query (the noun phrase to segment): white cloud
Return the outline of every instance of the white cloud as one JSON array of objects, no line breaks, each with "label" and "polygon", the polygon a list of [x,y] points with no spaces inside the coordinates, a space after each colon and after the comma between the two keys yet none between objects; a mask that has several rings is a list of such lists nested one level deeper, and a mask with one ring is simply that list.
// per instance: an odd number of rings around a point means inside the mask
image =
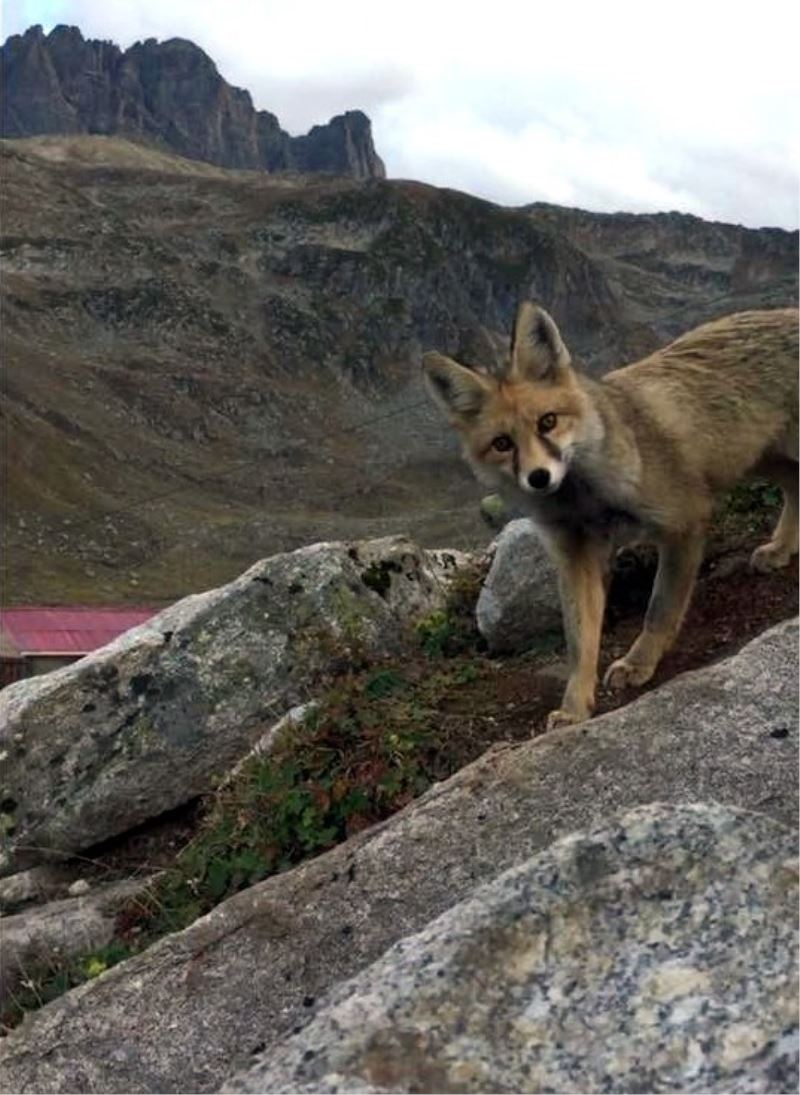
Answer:
[{"label": "white cloud", "polygon": [[257,106],[272,110],[293,133],[345,109],[359,106],[373,117],[377,145],[391,175],[418,178],[513,203],[542,199],[600,209],[678,209],[749,224],[796,225],[800,93],[796,48],[800,17],[790,0],[762,0],[756,5],[735,0],[672,0],[653,5],[625,0],[551,2],[408,0],[401,6],[354,0],[304,2],[228,0],[144,0],[99,4],[94,0],[11,0],[6,6],[5,33],[21,30],[31,21],[76,23],[87,35],[113,38],[125,47],[137,38],[181,36],[193,39],[213,57],[225,78],[250,90]]},{"label": "white cloud", "polygon": [[532,122],[515,132],[505,131],[462,109],[454,108],[432,114],[423,103],[383,109],[378,113],[377,140],[394,152],[390,159],[400,177],[415,177],[415,167],[424,162],[428,182],[462,189],[512,205],[539,200],[606,210],[683,209],[705,215],[701,202],[679,185],[664,184],[652,176],[642,150],[622,139],[599,139],[587,133],[584,126],[567,127],[545,122]]}]

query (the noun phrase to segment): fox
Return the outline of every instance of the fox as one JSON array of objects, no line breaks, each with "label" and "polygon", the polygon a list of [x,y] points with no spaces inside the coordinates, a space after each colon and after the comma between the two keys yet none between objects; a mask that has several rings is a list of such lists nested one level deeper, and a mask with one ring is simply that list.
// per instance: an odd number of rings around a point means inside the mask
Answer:
[{"label": "fox", "polygon": [[568,661],[568,677],[561,704],[547,716],[546,729],[585,721],[594,712],[603,619],[612,559],[617,548],[632,542],[652,542],[658,551],[658,566],[641,632],[625,655],[609,665],[602,683],[612,691],[644,686],[678,636],[701,565],[708,524],[718,496],[746,477],[767,477],[782,489],[783,507],[771,539],[754,550],[750,562],[758,572],[784,568],[798,549],[798,309],[744,311],[707,322],[646,357],[594,378],[576,368],[554,320],[538,302],[524,299],[517,311],[508,355],[502,366],[489,369],[464,364],[433,350],[422,358],[425,385],[460,437],[462,453],[477,478],[533,520],[556,566]]}]

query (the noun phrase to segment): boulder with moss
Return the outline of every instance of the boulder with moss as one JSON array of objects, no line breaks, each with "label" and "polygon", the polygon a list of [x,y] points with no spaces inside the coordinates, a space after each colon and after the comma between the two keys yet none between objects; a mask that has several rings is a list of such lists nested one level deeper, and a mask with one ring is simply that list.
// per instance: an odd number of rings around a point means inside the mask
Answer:
[{"label": "boulder with moss", "polygon": [[95,653],[59,671],[13,684],[0,692],[0,747],[5,753],[2,787],[5,850],[1,873],[22,869],[48,858],[84,849],[129,829],[204,792],[256,743],[270,724],[293,705],[307,700],[325,675],[342,672],[361,661],[401,650],[409,640],[414,621],[446,606],[449,580],[464,558],[457,553],[424,551],[403,537],[352,543],[323,543],[263,560],[226,586],[185,599]]}]

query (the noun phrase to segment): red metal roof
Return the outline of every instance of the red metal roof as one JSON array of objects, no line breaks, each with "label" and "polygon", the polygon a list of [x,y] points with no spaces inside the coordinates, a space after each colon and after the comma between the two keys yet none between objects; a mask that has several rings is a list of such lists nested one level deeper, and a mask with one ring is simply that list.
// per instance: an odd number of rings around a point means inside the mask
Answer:
[{"label": "red metal roof", "polygon": [[160,610],[154,608],[78,607],[21,607],[0,609],[0,634],[3,654],[81,656],[109,643],[122,633],[148,620]]}]

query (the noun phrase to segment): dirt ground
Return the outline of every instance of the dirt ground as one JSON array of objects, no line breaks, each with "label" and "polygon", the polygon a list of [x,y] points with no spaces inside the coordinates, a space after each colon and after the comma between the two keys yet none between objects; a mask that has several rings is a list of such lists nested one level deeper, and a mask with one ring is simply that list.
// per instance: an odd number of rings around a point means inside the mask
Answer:
[{"label": "dirt ground", "polygon": [[[798,613],[797,561],[788,570],[769,575],[756,574],[742,567],[723,577],[710,576],[699,583],[676,647],[666,655],[652,680],[641,689],[616,693],[599,688],[596,714],[603,714],[625,704],[687,670],[695,669],[731,655],[769,626]],[[518,740],[544,732],[545,717],[561,701],[564,663],[562,653],[545,660],[532,654],[487,661],[493,670],[471,696],[464,695],[460,717],[480,721],[496,720],[497,737]],[[601,676],[608,664],[625,653],[640,630],[647,599],[646,593],[623,611],[608,610],[601,651]]]}]

